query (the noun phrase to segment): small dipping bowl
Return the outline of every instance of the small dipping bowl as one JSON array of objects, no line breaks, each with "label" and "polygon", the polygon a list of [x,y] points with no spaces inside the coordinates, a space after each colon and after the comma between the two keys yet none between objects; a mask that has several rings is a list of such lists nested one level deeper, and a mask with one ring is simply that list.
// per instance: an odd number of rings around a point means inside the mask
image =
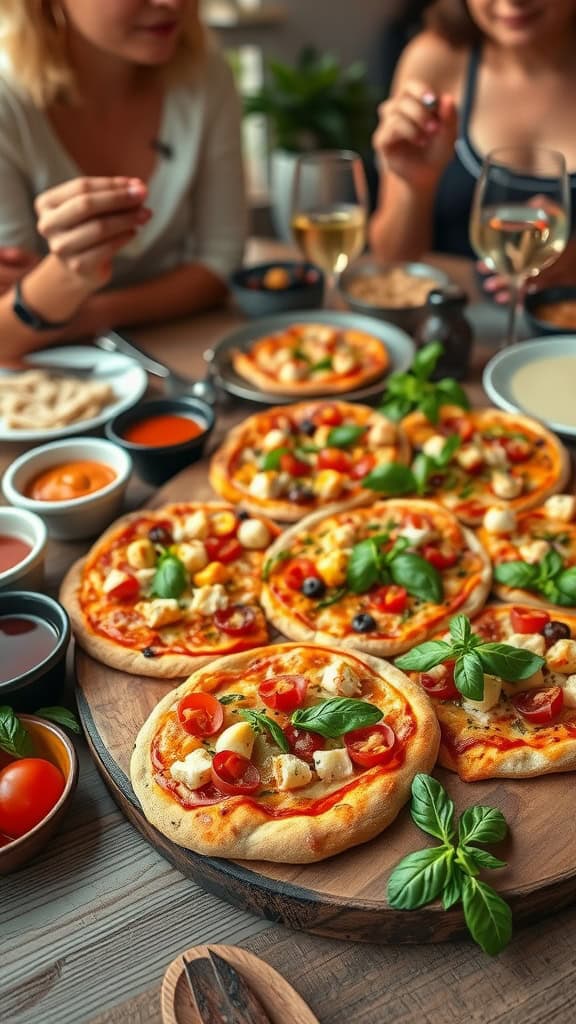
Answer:
[{"label": "small dipping bowl", "polygon": [[[182,397],[152,399],[143,402],[120,414],[107,424],[105,428],[107,437],[131,456],[136,471],[143,481],[155,486],[160,485],[191,464],[201,458],[208,438],[215,424],[215,415],[211,406],[203,400],[182,395]],[[199,433],[181,441],[182,420],[192,420],[200,429]],[[174,440],[170,440],[171,429]],[[136,442],[135,436],[142,438]]]},{"label": "small dipping bowl", "polygon": [[[43,520],[34,513],[23,509],[1,506],[0,511],[0,557],[3,565],[5,556],[11,555],[6,561],[12,561],[12,557],[19,559],[0,571],[0,590],[17,586],[23,589],[29,588],[33,590],[41,587],[43,580],[44,562],[47,537],[47,532]],[[15,549],[12,554],[9,540],[13,540]]]},{"label": "small dipping bowl", "polygon": [[69,618],[63,607],[55,600],[45,594],[14,590],[0,591],[0,647],[2,654],[0,661],[0,705],[7,704],[16,710],[29,711],[55,704],[65,681],[65,660],[71,634]]},{"label": "small dipping bowl", "polygon": [[[367,255],[355,261],[340,275],[338,289],[346,303],[353,311],[374,317],[394,324],[413,335],[418,328],[426,311],[426,299],[422,285],[423,279],[429,282],[428,292],[444,288],[452,283],[448,275],[438,268],[428,264],[416,262],[401,262],[382,265]],[[408,304],[399,297],[393,306],[385,296],[386,279],[395,280],[397,289],[400,280],[408,297],[412,285],[413,289],[419,291],[419,298],[417,303]],[[356,288],[363,290],[372,283],[373,300],[356,294]]]},{"label": "small dipping bowl", "polygon": [[274,261],[238,269],[230,278],[230,288],[237,305],[248,317],[261,317],[273,315],[277,313],[310,309],[318,309],[322,307],[324,291],[324,276],[321,270],[312,263],[300,261]]},{"label": "small dipping bowl", "polygon": [[46,759],[59,768],[65,779],[64,789],[57,802],[44,818],[32,829],[19,838],[15,839],[0,847],[0,875],[6,875],[24,866],[44,847],[57,829],[70,806],[78,778],[78,759],[73,744],[67,735],[57,725],[35,716],[19,715],[22,724],[31,737],[34,747],[34,756]]},{"label": "small dipping bowl", "polygon": [[[97,438],[76,438],[67,440],[55,441],[33,449],[18,457],[6,471],[2,479],[2,490],[7,500],[13,505],[35,513],[42,518],[51,537],[63,540],[75,540],[91,537],[100,532],[118,516],[121,510],[125,492],[132,469],[131,459],[127,453],[108,440]],[[29,497],[26,492],[34,480],[47,471],[62,465],[76,462],[93,462],[102,464],[114,471],[114,479],[104,486],[90,493],[66,500],[50,501]]]},{"label": "small dipping bowl", "polygon": [[530,328],[531,337],[567,335],[576,335],[576,285],[560,285],[525,294],[524,307],[525,318]]}]

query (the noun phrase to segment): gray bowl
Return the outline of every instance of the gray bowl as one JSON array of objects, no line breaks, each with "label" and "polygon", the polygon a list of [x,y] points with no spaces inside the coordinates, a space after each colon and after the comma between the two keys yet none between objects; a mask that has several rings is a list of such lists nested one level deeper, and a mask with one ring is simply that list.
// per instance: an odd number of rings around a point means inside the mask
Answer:
[{"label": "gray bowl", "polygon": [[[229,281],[230,289],[236,304],[246,316],[253,318],[270,316],[280,313],[305,309],[318,309],[322,306],[324,291],[324,276],[321,270],[313,264],[305,261],[286,261],[278,260],[242,268],[231,275]],[[274,289],[263,287],[261,283],[266,273],[271,270],[283,270],[290,276],[290,282],[287,287]]]},{"label": "gray bowl", "polygon": [[548,335],[552,336],[567,335],[573,336],[576,332],[576,326],[561,326],[539,317],[538,312],[539,308],[545,304],[554,304],[569,300],[576,301],[576,285],[560,285],[539,290],[525,295],[524,308],[525,318],[529,326],[532,336]]},{"label": "gray bowl", "polygon": [[410,334],[416,332],[426,307],[424,303],[416,306],[393,307],[377,306],[359,299],[350,293],[350,284],[359,278],[369,278],[376,274],[401,268],[416,278],[432,278],[440,289],[453,283],[446,273],[435,267],[424,263],[414,262],[402,262],[382,264],[367,256],[352,263],[342,274],[339,281],[339,291],[350,308],[356,312],[375,317],[395,324]]}]

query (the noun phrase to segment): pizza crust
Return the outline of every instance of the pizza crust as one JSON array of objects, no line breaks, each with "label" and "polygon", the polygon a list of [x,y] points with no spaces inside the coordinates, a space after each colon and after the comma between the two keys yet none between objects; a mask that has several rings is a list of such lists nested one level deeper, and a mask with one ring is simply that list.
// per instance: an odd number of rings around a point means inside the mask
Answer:
[{"label": "pizza crust", "polygon": [[[195,688],[195,675],[167,695],[155,708],[137,736],[130,767],[132,785],[148,821],[171,840],[179,845],[205,855],[246,860],[263,860],[284,863],[310,863],[319,861],[372,839],[391,824],[409,798],[413,778],[419,772],[429,772],[435,764],[439,742],[439,730],[437,720],[428,697],[400,671],[388,663],[363,655],[361,660],[403,694],[416,721],[416,732],[406,741],[404,762],[396,769],[387,772],[365,769],[361,783],[330,808],[316,815],[295,814],[285,819],[272,819],[256,806],[240,797],[231,797],[216,804],[187,810],[154,781],[150,758],[150,747],[164,714],[186,694]],[[298,648],[298,644],[284,644],[218,659],[212,666],[214,672],[240,669],[260,653],[267,655]],[[328,648],[329,653],[339,654],[334,648]],[[343,780],[343,789],[350,780]]]}]

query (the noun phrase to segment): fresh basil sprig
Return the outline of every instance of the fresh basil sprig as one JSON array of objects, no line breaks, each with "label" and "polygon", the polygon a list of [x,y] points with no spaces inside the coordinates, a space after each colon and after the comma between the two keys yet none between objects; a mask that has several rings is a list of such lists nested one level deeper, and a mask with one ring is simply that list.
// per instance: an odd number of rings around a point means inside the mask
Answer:
[{"label": "fresh basil sprig", "polygon": [[417,352],[410,371],[392,374],[389,378],[379,411],[390,419],[398,421],[414,410],[420,410],[431,423],[437,423],[442,405],[455,405],[465,409],[470,408],[467,396],[457,381],[452,378],[445,378],[437,382],[431,382],[431,377],[444,350],[440,343],[435,342],[425,346]]},{"label": "fresh basil sprig", "polygon": [[188,575],[184,564],[171,550],[166,550],[161,556],[157,565],[155,574],[152,581],[151,590],[152,596],[169,599],[178,599],[186,588],[188,581]]},{"label": "fresh basil sprig", "polygon": [[291,718],[291,723],[297,728],[315,732],[327,738],[338,738],[348,732],[375,724],[382,719],[383,713],[378,707],[366,701],[352,698],[336,698],[327,699],[311,707],[296,709]]},{"label": "fresh basil sprig", "polygon": [[283,731],[276,721],[265,714],[251,709],[242,709],[237,712],[243,718],[250,723],[256,732],[262,732],[264,729],[268,731],[274,741],[285,753],[289,752],[289,744]]},{"label": "fresh basil sprig", "polygon": [[426,672],[447,660],[455,660],[454,682],[457,689],[466,697],[475,701],[482,701],[484,694],[484,673],[495,675],[510,683],[527,679],[545,664],[545,659],[529,651],[506,644],[483,641],[481,637],[473,633],[469,618],[460,614],[450,621],[450,641],[429,641],[415,647],[410,651],[396,659],[395,663],[401,670]]},{"label": "fresh basil sprig", "polygon": [[494,576],[497,581],[510,587],[524,589],[541,593],[554,603],[561,606],[570,607],[576,604],[576,566],[565,568],[563,557],[554,549],[550,549],[539,563],[529,564],[523,561],[507,561],[495,566]]},{"label": "fresh basil sprig", "polygon": [[283,455],[289,453],[289,448],[284,446],[280,446],[269,451],[260,459],[259,469],[265,471],[278,470],[280,467],[281,459]]},{"label": "fresh basil sprig", "polygon": [[77,734],[81,734],[81,729],[75,715],[69,709],[58,706],[40,707],[35,713],[37,716],[55,723],[66,728],[72,732]]},{"label": "fresh basil sprig", "polygon": [[435,603],[440,603],[443,598],[443,584],[439,573],[434,566],[418,555],[406,551],[410,544],[407,538],[399,537],[389,552],[381,551],[381,545],[388,540],[389,535],[385,533],[364,540],[355,545],[352,549],[347,568],[347,588],[354,593],[364,593],[376,584],[386,585],[391,582],[403,587],[413,596]]},{"label": "fresh basil sprig", "polygon": [[[18,758],[33,756],[34,752],[33,742],[28,732],[14,711],[10,706],[0,706],[0,748],[13,757]],[[74,714],[66,708],[54,706],[37,709],[35,713],[38,717],[54,722],[67,728],[76,733],[80,733],[80,726]]]},{"label": "fresh basil sprig", "polygon": [[344,425],[333,427],[328,434],[326,443],[328,447],[345,448],[359,440],[366,431],[366,427],[353,425]]},{"label": "fresh basil sprig", "polygon": [[413,494],[424,495],[429,489],[429,482],[432,477],[439,474],[444,475],[455,452],[461,444],[461,438],[457,435],[450,435],[439,455],[434,457],[421,452],[415,457],[411,467],[391,462],[379,466],[361,481],[362,487],[377,491],[389,497],[407,494]]},{"label": "fresh basil sprig", "polygon": [[503,814],[497,809],[480,805],[471,806],[461,815],[458,825],[458,841],[455,842],[454,806],[441,784],[433,778],[422,773],[415,776],[412,786],[411,816],[417,826],[440,841],[440,845],[419,850],[405,857],[394,869],[389,879],[387,893],[389,904],[399,910],[417,909],[441,897],[444,910],[461,900],[467,926],[475,942],[489,955],[497,955],[511,940],[512,918],[509,906],[491,887],[477,877],[481,868],[503,868],[507,864],[474,844],[499,842],[506,836],[507,824]]}]

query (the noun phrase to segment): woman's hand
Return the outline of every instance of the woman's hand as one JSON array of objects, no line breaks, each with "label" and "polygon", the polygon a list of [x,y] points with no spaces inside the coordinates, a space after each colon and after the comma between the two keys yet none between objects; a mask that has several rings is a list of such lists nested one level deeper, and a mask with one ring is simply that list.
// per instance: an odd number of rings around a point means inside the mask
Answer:
[{"label": "woman's hand", "polygon": [[373,136],[372,142],[377,155],[384,160],[387,168],[399,177],[416,186],[434,186],[453,154],[457,133],[457,110],[453,99],[448,93],[438,97],[426,84],[414,80],[405,83],[399,94],[382,103],[379,108],[379,125]]},{"label": "woman's hand", "polygon": [[0,247],[0,295],[4,295],[8,291],[31,270],[36,266],[40,258],[35,252],[18,247],[10,246]]},{"label": "woman's hand", "polygon": [[88,294],[99,289],[111,279],[113,258],[120,249],[131,241],[140,226],[148,221],[152,213],[142,205],[147,193],[146,186],[141,180],[122,177],[87,177],[73,179],[46,191],[37,197],[35,207],[38,218],[37,230],[47,241],[51,251],[67,269],[75,281],[85,284]]}]

